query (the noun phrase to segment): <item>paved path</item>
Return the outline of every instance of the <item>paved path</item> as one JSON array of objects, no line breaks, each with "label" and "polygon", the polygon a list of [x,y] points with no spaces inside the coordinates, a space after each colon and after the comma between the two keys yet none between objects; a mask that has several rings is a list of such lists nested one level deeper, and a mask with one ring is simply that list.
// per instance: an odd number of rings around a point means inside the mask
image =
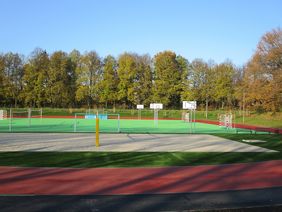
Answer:
[{"label": "paved path", "polygon": [[28,168],[6,167],[0,167],[0,194],[35,195],[94,195],[92,194],[105,195],[138,194],[163,194],[174,193],[207,192],[254,189],[261,188],[268,188],[282,186],[282,160],[244,164],[222,165],[208,165],[198,166],[155,168],[81,168]]},{"label": "paved path", "polygon": [[100,134],[100,148],[95,148],[95,138],[93,133],[15,133],[0,133],[0,151],[82,151],[106,151],[125,152],[129,151],[148,152],[173,152],[177,151],[186,152],[275,152],[275,151],[259,147],[222,138],[210,135],[199,135],[191,134],[193,135],[177,134]]}]

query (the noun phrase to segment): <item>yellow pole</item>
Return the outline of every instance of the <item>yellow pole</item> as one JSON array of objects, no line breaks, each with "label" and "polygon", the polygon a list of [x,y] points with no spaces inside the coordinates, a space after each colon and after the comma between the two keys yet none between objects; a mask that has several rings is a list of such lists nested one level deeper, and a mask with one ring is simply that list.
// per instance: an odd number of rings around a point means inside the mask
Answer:
[{"label": "yellow pole", "polygon": [[97,115],[96,120],[96,147],[99,147],[99,119]]}]

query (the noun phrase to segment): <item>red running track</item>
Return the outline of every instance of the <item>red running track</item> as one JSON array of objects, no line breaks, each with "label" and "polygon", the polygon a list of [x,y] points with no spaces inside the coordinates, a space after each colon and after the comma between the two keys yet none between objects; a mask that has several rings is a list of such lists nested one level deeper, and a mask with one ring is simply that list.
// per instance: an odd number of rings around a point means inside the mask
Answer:
[{"label": "red running track", "polygon": [[282,186],[282,160],[253,163],[226,165],[208,165],[180,167],[144,168],[44,168],[30,168],[8,167],[0,167],[0,194],[35,195],[91,195],[95,194],[102,195],[139,194],[164,194],[169,193],[204,192],[234,190],[241,190]]}]

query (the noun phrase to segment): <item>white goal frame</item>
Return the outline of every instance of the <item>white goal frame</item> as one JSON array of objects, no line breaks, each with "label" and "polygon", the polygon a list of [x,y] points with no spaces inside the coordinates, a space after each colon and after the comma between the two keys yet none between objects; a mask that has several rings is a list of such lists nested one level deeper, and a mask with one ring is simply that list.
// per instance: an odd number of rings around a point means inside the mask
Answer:
[{"label": "white goal frame", "polygon": [[6,120],[7,118],[7,111],[5,110],[0,110],[0,120]]},{"label": "white goal frame", "polygon": [[233,127],[233,117],[234,117],[232,113],[226,113],[224,114],[220,114],[219,117],[219,126],[221,127],[225,127],[227,129],[232,129]]},{"label": "white goal frame", "polygon": [[[74,118],[74,125],[73,123],[74,128],[74,132],[81,132],[77,130],[77,126],[78,122],[77,124],[78,120],[77,122],[78,116],[94,115],[93,116],[95,115],[96,117],[98,116],[99,118],[99,114],[98,113],[96,114],[80,113],[75,113]],[[112,117],[116,116],[117,118],[116,117],[117,121],[117,132],[120,133],[120,114],[104,114],[107,115],[108,119],[112,119],[108,117]]]}]

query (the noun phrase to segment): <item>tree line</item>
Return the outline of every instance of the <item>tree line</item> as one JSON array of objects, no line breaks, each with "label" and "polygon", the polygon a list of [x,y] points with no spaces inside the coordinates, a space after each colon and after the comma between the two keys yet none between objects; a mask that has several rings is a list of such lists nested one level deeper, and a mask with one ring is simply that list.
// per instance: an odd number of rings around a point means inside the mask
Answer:
[{"label": "tree line", "polygon": [[45,50],[37,48],[26,58],[18,53],[10,53],[0,54],[0,107],[101,107],[110,108],[114,107],[135,108],[138,103],[147,106],[153,102],[163,103],[166,108],[180,109],[182,100],[196,100],[199,105],[206,108],[219,108],[230,109],[243,107],[260,111],[280,111],[282,101],[282,30],[278,28],[266,33],[261,39],[253,56],[244,67],[237,67],[229,61],[218,64],[212,61],[205,61],[201,59],[195,59],[190,62],[182,56],[170,51],[159,52],[151,58],[148,54],[143,55],[125,52],[116,58],[110,55],[102,58],[94,51],[82,53],[76,50],[70,52],[56,51],[49,55]]}]

